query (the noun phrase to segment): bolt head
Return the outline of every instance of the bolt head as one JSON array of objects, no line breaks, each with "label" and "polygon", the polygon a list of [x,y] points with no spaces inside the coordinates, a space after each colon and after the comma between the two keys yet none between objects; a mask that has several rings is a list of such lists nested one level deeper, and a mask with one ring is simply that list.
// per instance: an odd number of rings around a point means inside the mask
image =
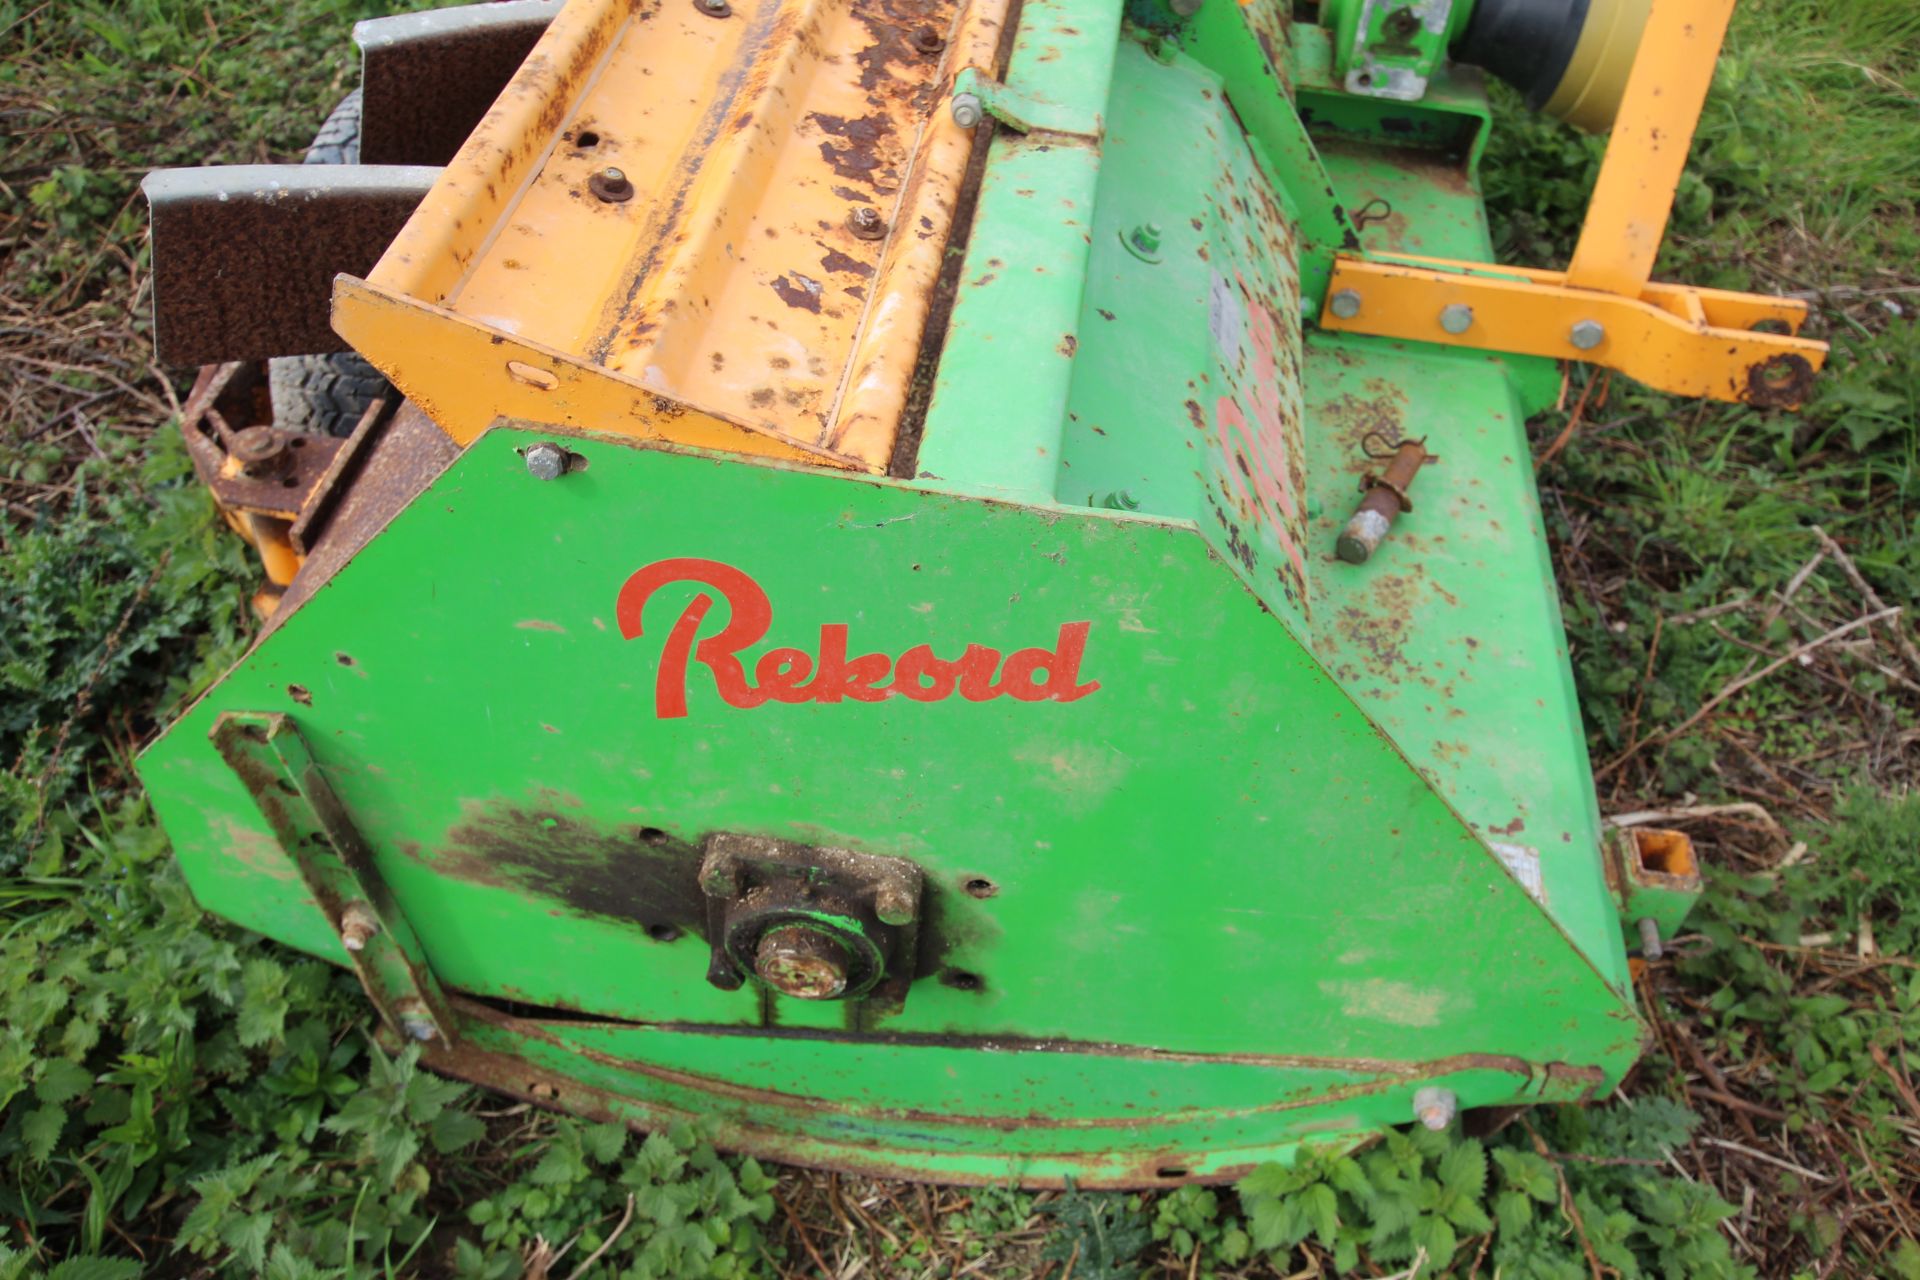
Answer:
[{"label": "bolt head", "polygon": [[898,926],[910,923],[915,919],[917,905],[914,896],[899,886],[887,886],[878,892],[875,899],[875,914],[885,924]]},{"label": "bolt head", "polygon": [[1334,316],[1341,319],[1352,319],[1360,313],[1362,302],[1361,296],[1355,289],[1343,288],[1335,292],[1329,302],[1329,309]]},{"label": "bolt head", "polygon": [[728,0],[695,0],[695,6],[698,11],[707,16],[721,18],[729,16],[731,10]]},{"label": "bolt head", "polygon": [[863,205],[854,208],[848,215],[847,223],[850,230],[856,238],[870,240],[881,239],[887,232],[887,223],[876,208]]},{"label": "bolt head", "polygon": [[1198,11],[1202,4],[1202,0],[1169,0],[1169,6],[1175,15],[1181,17],[1189,17]]},{"label": "bolt head", "polygon": [[366,903],[354,902],[344,908],[340,917],[339,930],[342,944],[350,952],[361,952],[368,942],[381,928],[380,922]]},{"label": "bolt head", "polygon": [[962,128],[969,129],[976,127],[983,117],[984,105],[978,95],[971,93],[955,94],[950,103],[950,111],[953,121]]},{"label": "bolt head", "polygon": [[1606,336],[1603,325],[1594,320],[1582,320],[1575,323],[1569,331],[1569,340],[1574,347],[1580,350],[1591,350],[1599,346]]},{"label": "bolt head", "polygon": [[945,46],[945,39],[938,30],[928,24],[915,28],[910,37],[910,41],[919,52],[926,54],[939,53]]},{"label": "bolt head", "polygon": [[1440,325],[1445,332],[1452,335],[1464,334],[1473,324],[1474,314],[1471,306],[1461,303],[1451,303],[1442,308],[1439,319]]},{"label": "bolt head", "polygon": [[805,924],[790,924],[773,927],[762,937],[756,950],[755,971],[758,977],[773,989],[796,998],[817,1000],[837,998],[846,991],[850,961],[846,949],[839,941],[821,930]]},{"label": "bolt head", "polygon": [[1430,1086],[1418,1090],[1414,1096],[1413,1105],[1415,1116],[1423,1126],[1432,1131],[1441,1131],[1449,1126],[1457,1114],[1458,1104],[1456,1095],[1450,1090]]},{"label": "bolt head", "polygon": [[702,878],[702,890],[709,896],[719,898],[733,898],[739,896],[743,887],[740,866],[730,858],[714,860],[704,868]]},{"label": "bolt head", "polygon": [[555,480],[564,475],[568,467],[569,453],[560,445],[550,442],[539,442],[527,447],[523,455],[527,471],[536,478],[543,480]]},{"label": "bolt head", "polygon": [[618,203],[631,200],[636,191],[624,171],[616,167],[606,167],[591,175],[588,181],[589,191],[603,202]]}]

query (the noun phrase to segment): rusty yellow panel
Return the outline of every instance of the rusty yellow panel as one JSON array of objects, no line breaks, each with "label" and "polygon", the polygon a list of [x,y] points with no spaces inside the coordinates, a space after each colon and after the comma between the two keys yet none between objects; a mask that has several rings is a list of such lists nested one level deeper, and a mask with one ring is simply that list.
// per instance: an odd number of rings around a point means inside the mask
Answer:
[{"label": "rusty yellow panel", "polygon": [[336,286],[334,322],[341,334],[360,352],[403,353],[405,382],[396,381],[409,398],[460,445],[470,444],[496,417],[505,416],[585,430],[616,430],[620,434],[767,457],[850,465],[824,451],[685,407],[633,381],[584,365],[566,355],[469,322],[445,309],[427,305],[343,276]]},{"label": "rusty yellow panel", "polygon": [[1650,278],[1735,0],[1654,0],[1609,141],[1585,223],[1566,276],[1572,285],[1636,297]]},{"label": "rusty yellow panel", "polygon": [[[879,471],[888,459],[972,141],[937,105],[954,66],[991,64],[1006,0],[940,0],[902,21],[879,0],[683,0],[644,6],[618,0],[572,0],[365,283],[342,279],[335,301],[335,327],[463,442],[500,414]],[[531,388],[507,361],[544,369],[555,385]]]},{"label": "rusty yellow panel", "polygon": [[[1630,297],[1569,287],[1561,273],[1470,263],[1440,263],[1430,266],[1339,257],[1319,324],[1325,329],[1591,362],[1618,370],[1654,388],[1676,394],[1779,407],[1797,407],[1826,358],[1827,344],[1787,334],[1754,332],[1747,326],[1767,319],[1795,329],[1806,313],[1802,303],[1666,285],[1649,286],[1644,297]],[[1336,299],[1348,315],[1335,314]]]}]

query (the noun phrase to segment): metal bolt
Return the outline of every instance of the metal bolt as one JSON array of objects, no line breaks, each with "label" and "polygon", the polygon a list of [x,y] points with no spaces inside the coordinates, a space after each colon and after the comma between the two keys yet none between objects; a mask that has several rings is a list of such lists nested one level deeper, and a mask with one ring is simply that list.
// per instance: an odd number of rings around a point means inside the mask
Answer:
[{"label": "metal bolt", "polygon": [[1601,323],[1591,320],[1581,320],[1572,326],[1569,333],[1569,340],[1574,347],[1581,350],[1591,350],[1599,346],[1606,336],[1605,329]]},{"label": "metal bolt", "polygon": [[959,93],[952,98],[950,104],[951,117],[958,126],[964,129],[972,129],[980,123],[983,117],[984,105],[977,94],[969,93]]},{"label": "metal bolt", "polygon": [[889,885],[879,889],[875,899],[875,914],[885,924],[898,926],[910,923],[914,920],[917,910],[917,904],[914,895],[898,885]]},{"label": "metal bolt", "polygon": [[369,905],[363,902],[353,902],[344,908],[339,923],[339,931],[343,946],[350,952],[362,951],[371,937],[380,931],[381,924]]},{"label": "metal bolt", "polygon": [[940,52],[945,46],[946,40],[934,27],[924,25],[915,29],[909,37],[911,44],[921,53],[930,55]]},{"label": "metal bolt", "polygon": [[727,0],[694,0],[695,8],[704,15],[715,18],[724,18],[730,15],[731,9]]},{"label": "metal bolt", "polygon": [[1464,334],[1473,324],[1473,311],[1470,306],[1460,303],[1452,303],[1442,308],[1439,318],[1440,325],[1445,332],[1454,335]]},{"label": "metal bolt", "polygon": [[1148,222],[1134,227],[1128,235],[1128,240],[1131,246],[1143,254],[1150,255],[1158,252],[1161,242],[1162,230],[1158,223]]},{"label": "metal bolt", "polygon": [[607,167],[591,175],[588,181],[589,191],[603,202],[616,203],[631,200],[634,194],[634,187],[622,170],[615,167]]},{"label": "metal bolt", "polygon": [[566,473],[569,463],[569,453],[561,446],[551,442],[538,442],[527,447],[524,452],[524,461],[528,472],[536,478],[543,480],[555,480]]},{"label": "metal bolt", "polygon": [[1344,288],[1335,292],[1329,302],[1329,309],[1334,316],[1341,319],[1351,319],[1360,313],[1362,302],[1361,296],[1355,289]]},{"label": "metal bolt", "polygon": [[409,999],[396,1003],[394,1010],[403,1033],[412,1040],[423,1043],[437,1039],[438,1031],[423,1001]]},{"label": "metal bolt", "polygon": [[886,220],[880,215],[879,211],[871,206],[861,205],[851,210],[847,219],[847,224],[852,234],[857,238],[865,240],[878,240],[885,236],[888,228]]},{"label": "metal bolt", "polygon": [[732,857],[711,857],[702,870],[702,889],[709,896],[719,898],[734,898],[739,896],[742,890],[742,879],[740,865]]},{"label": "metal bolt", "polygon": [[1647,960],[1660,960],[1664,954],[1664,946],[1657,922],[1649,917],[1642,917],[1635,923],[1640,937],[1642,956]]},{"label": "metal bolt", "polygon": [[229,446],[230,454],[239,464],[244,475],[255,479],[271,477],[285,471],[292,459],[287,434],[269,426],[254,426],[243,429],[234,436]]},{"label": "metal bolt", "polygon": [[1181,17],[1189,17],[1198,11],[1201,6],[1202,0],[1169,0],[1169,6],[1175,15]]},{"label": "metal bolt", "polygon": [[1416,1091],[1413,1101],[1414,1114],[1421,1124],[1431,1131],[1441,1131],[1449,1126],[1457,1113],[1458,1105],[1457,1097],[1451,1090],[1429,1086]]},{"label": "metal bolt", "polygon": [[763,935],[756,950],[755,970],[760,979],[776,990],[803,999],[832,999],[845,992],[848,975],[848,959],[846,949],[837,939],[811,926],[794,924],[777,926]]}]

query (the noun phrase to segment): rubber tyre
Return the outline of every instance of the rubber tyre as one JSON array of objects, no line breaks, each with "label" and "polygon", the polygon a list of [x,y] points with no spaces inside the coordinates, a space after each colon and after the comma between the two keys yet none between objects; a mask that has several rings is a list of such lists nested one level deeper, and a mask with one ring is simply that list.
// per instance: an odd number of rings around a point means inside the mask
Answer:
[{"label": "rubber tyre", "polygon": [[[356,353],[349,352],[277,358],[269,361],[268,380],[275,425],[281,429],[340,437],[349,436],[369,406],[391,389],[386,377]],[[361,93],[357,88],[341,100],[322,125],[304,157],[305,164],[356,164],[360,155]]]}]

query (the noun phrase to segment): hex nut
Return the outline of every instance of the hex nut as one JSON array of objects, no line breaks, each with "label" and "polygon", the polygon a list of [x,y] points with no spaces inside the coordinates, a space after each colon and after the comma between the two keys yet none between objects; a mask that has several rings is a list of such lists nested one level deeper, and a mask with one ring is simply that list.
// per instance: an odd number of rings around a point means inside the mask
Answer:
[{"label": "hex nut", "polygon": [[610,166],[597,171],[589,177],[588,186],[591,193],[601,201],[609,203],[620,203],[632,200],[636,190],[622,169]]},{"label": "hex nut", "polygon": [[851,210],[847,219],[848,228],[855,237],[864,240],[878,240],[886,235],[888,228],[887,223],[878,210],[869,205],[860,205]]},{"label": "hex nut", "polygon": [[877,892],[875,899],[875,914],[885,924],[896,926],[912,923],[917,913],[917,904],[913,895],[898,886],[890,885]]},{"label": "hex nut", "polygon": [[524,460],[527,471],[536,478],[543,480],[555,480],[566,473],[569,463],[569,452],[558,444],[543,441],[528,446],[524,452]]},{"label": "hex nut", "polygon": [[969,93],[959,93],[952,98],[950,104],[950,113],[955,124],[965,129],[972,129],[980,123],[984,114],[984,105],[977,94]]},{"label": "hex nut", "polygon": [[1606,337],[1604,326],[1599,322],[1589,319],[1576,322],[1569,331],[1569,340],[1574,347],[1580,350],[1591,350],[1599,346]]},{"label": "hex nut", "polygon": [[339,932],[343,946],[350,952],[361,952],[373,936],[380,931],[381,924],[369,905],[363,902],[352,902],[343,909],[339,924]]},{"label": "hex nut", "polygon": [[1342,319],[1352,319],[1360,313],[1362,302],[1361,296],[1355,289],[1343,288],[1334,293],[1329,302],[1329,310],[1336,317]]},{"label": "hex nut", "polygon": [[1457,1097],[1451,1090],[1430,1086],[1419,1089],[1414,1095],[1413,1108],[1416,1119],[1426,1128],[1435,1132],[1447,1129],[1457,1113],[1458,1107]]},{"label": "hex nut", "polygon": [[694,0],[694,7],[704,15],[715,18],[724,18],[730,15],[731,9],[728,0]]},{"label": "hex nut", "polygon": [[1473,324],[1474,314],[1471,306],[1461,303],[1451,303],[1442,308],[1439,318],[1440,325],[1445,332],[1452,335],[1464,334]]}]

